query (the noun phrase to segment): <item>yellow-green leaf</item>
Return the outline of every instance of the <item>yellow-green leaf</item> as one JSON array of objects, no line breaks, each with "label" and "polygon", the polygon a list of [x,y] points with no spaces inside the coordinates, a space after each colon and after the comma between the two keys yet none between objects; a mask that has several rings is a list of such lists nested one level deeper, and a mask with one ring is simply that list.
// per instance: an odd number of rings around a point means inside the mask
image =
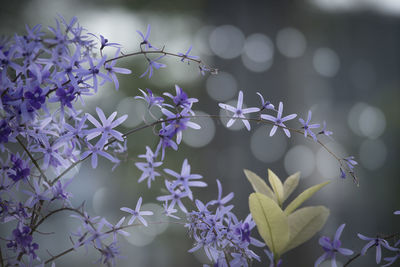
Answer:
[{"label": "yellow-green leaf", "polygon": [[290,231],[290,238],[287,246],[283,252],[286,252],[302,244],[307,241],[315,235],[325,224],[330,212],[326,207],[322,206],[313,206],[311,207],[307,207],[297,210],[288,216],[289,225]]},{"label": "yellow-green leaf", "polygon": [[269,168],[268,170],[268,176],[269,182],[277,198],[279,206],[282,206],[283,200],[283,186],[281,181],[275,173],[273,173]]},{"label": "yellow-green leaf", "polygon": [[264,240],[275,256],[279,258],[283,250],[287,245],[289,238],[289,226],[287,216],[283,212],[276,202],[270,198],[260,193],[252,193],[249,198],[249,205],[250,211],[255,222],[257,226],[259,232],[261,236]]},{"label": "yellow-green leaf", "polygon": [[284,211],[286,215],[289,215],[290,214],[296,209],[305,201],[318,191],[323,187],[329,183],[331,182],[329,181],[310,187],[304,191],[299,195],[286,207]]},{"label": "yellow-green leaf", "polygon": [[263,179],[253,172],[249,170],[245,169],[244,168],[244,172],[247,178],[251,184],[255,192],[264,194],[265,195],[275,200],[277,200],[276,199],[275,195],[271,189],[266,183]]},{"label": "yellow-green leaf", "polygon": [[300,177],[300,172],[296,172],[295,174],[289,176],[285,181],[283,185],[283,202],[287,199],[296,188],[298,185]]}]

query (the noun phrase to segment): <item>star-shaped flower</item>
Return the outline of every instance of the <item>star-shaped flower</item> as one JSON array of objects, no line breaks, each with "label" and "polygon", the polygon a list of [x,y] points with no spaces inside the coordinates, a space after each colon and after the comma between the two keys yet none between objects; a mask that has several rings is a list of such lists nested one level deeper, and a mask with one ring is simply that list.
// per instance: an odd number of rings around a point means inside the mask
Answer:
[{"label": "star-shaped flower", "polygon": [[230,105],[219,103],[219,107],[226,110],[234,113],[231,119],[228,121],[227,126],[228,127],[232,126],[236,120],[237,119],[241,119],[244,124],[249,131],[250,131],[251,127],[249,122],[244,115],[250,113],[252,113],[260,111],[260,109],[255,107],[248,108],[244,109],[242,109],[243,103],[243,92],[239,91],[238,99],[236,108]]},{"label": "star-shaped flower", "polygon": [[300,123],[304,126],[301,127],[304,129],[304,135],[306,139],[308,134],[309,135],[313,138],[316,143],[317,141],[316,135],[312,132],[311,128],[312,129],[319,128],[320,126],[320,124],[309,124],[311,120],[312,113],[310,109],[308,112],[307,122],[303,120],[305,119],[299,118]]},{"label": "star-shaped flower", "polygon": [[339,253],[343,255],[351,255],[354,253],[351,249],[341,248],[341,241],[339,240],[343,230],[345,226],[345,224],[341,224],[343,225],[340,225],[336,232],[333,240],[332,240],[328,237],[324,236],[319,239],[319,243],[325,251],[323,255],[318,258],[314,265],[314,267],[315,267],[319,266],[322,262],[327,260],[331,260],[332,267],[336,267],[336,255]]},{"label": "star-shaped flower", "polygon": [[140,211],[140,209],[142,202],[142,197],[140,197],[137,203],[135,210],[125,207],[120,208],[120,210],[130,213],[132,216],[130,220],[128,221],[128,225],[130,225],[134,222],[136,218],[142,222],[144,224],[142,225],[148,226],[148,224],[144,218],[143,219],[142,215],[146,216],[150,215],[154,215],[152,211]]},{"label": "star-shaped flower", "polygon": [[270,132],[270,136],[273,136],[275,133],[278,127],[278,126],[283,127],[284,127],[283,130],[287,136],[288,137],[292,136],[291,135],[289,130],[287,129],[285,124],[283,124],[283,122],[294,119],[297,115],[298,114],[293,114],[286,116],[282,118],[283,107],[283,103],[281,102],[280,101],[279,106],[277,116],[276,118],[270,115],[264,114],[261,115],[261,118],[267,120],[274,122],[275,124],[272,128]]}]

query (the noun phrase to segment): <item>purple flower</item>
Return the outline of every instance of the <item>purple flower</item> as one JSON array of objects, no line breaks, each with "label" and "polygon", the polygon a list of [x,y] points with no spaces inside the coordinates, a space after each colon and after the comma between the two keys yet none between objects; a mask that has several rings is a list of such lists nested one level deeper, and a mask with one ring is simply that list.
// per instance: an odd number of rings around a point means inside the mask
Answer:
[{"label": "purple flower", "polygon": [[[117,61],[115,60],[114,60],[109,63],[106,63],[104,68],[107,70],[107,74],[110,76],[114,83],[116,89],[118,92],[119,86],[119,82],[116,76],[116,73],[125,74],[131,74],[131,70],[124,68],[114,67]],[[116,57],[119,55],[120,49],[117,49],[117,51],[115,55]]]},{"label": "purple flower", "polygon": [[46,97],[42,89],[38,86],[37,85],[33,91],[28,91],[24,93],[24,97],[28,100],[29,103],[34,109],[39,110],[44,103],[45,103]]},{"label": "purple flower", "polygon": [[27,226],[22,226],[22,228],[18,227],[12,231],[12,237],[8,243],[7,242],[7,247],[14,250],[14,252],[31,255],[35,260],[37,256],[36,257],[35,250],[39,249],[39,245],[35,243],[32,243],[33,239],[31,233],[31,229]]},{"label": "purple flower", "polygon": [[118,224],[113,225],[107,221],[107,220],[103,218],[103,223],[112,231],[113,235],[113,242],[117,242],[117,234],[120,234],[124,236],[128,236],[131,235],[127,232],[121,229],[123,227],[121,227],[124,221],[125,221],[125,217],[123,217],[116,223]]},{"label": "purple flower", "polygon": [[305,119],[299,118],[300,123],[304,126],[301,127],[304,129],[304,135],[306,139],[308,134],[309,135],[313,138],[315,142],[317,142],[317,138],[315,134],[313,133],[311,129],[319,128],[320,126],[320,124],[309,124],[311,120],[312,113],[310,109],[308,112],[307,122],[303,120]]},{"label": "purple flower", "polygon": [[27,178],[30,174],[30,170],[28,162],[24,161],[19,155],[18,153],[16,154],[11,154],[10,159],[10,160],[12,164],[11,168],[9,169],[7,173],[9,177],[10,178],[15,182],[17,182],[21,180],[26,180]]},{"label": "purple flower", "polygon": [[281,258],[275,266],[275,263],[274,254],[270,251],[267,249],[264,250],[264,251],[266,254],[270,262],[270,263],[269,267],[280,267],[282,263],[282,259]]},{"label": "purple flower", "polygon": [[[209,205],[214,205],[218,208],[220,208],[224,207],[227,203],[228,202],[233,199],[234,195],[233,191],[224,197],[222,197],[222,186],[221,182],[217,179],[218,192],[218,196],[217,200],[213,200],[209,202]],[[232,207],[234,206],[232,205],[231,205]]]},{"label": "purple flower", "polygon": [[81,159],[85,159],[87,157],[91,155],[91,162],[92,168],[96,169],[98,162],[98,155],[102,156],[102,157],[106,158],[112,162],[114,162],[114,163],[118,161],[119,160],[115,158],[108,153],[104,151],[103,150],[104,145],[104,141],[101,141],[101,140],[95,145],[90,144],[92,143],[86,142],[87,147],[88,145],[88,150],[87,150],[81,154]]},{"label": "purple flower", "polygon": [[355,165],[359,164],[354,160],[354,156],[351,156],[347,157],[343,159],[350,170],[350,171],[354,171],[353,170],[355,166]]},{"label": "purple flower", "polygon": [[3,143],[8,143],[9,139],[9,137],[12,131],[7,122],[5,119],[2,119],[0,122],[0,144]]},{"label": "purple flower", "polygon": [[193,195],[191,190],[190,187],[205,187],[208,185],[204,182],[198,181],[191,181],[189,180],[197,179],[201,179],[202,177],[201,175],[197,174],[191,174],[191,168],[189,164],[187,159],[186,158],[183,162],[180,174],[172,170],[168,169],[164,169],[164,172],[176,178],[176,180],[172,181],[172,187],[176,187],[184,189],[184,192],[188,193],[188,197],[192,200],[193,200]]},{"label": "purple flower", "polygon": [[262,95],[260,95],[262,94],[258,92],[256,93],[260,96],[261,102],[261,107],[260,111],[264,110],[265,109],[269,109],[274,110],[275,107],[274,106],[270,101],[265,101]]},{"label": "purple flower", "polygon": [[166,56],[164,55],[162,55],[153,60],[148,59],[148,64],[149,62],[148,68],[146,70],[140,77],[141,78],[147,75],[148,72],[149,74],[149,78],[151,78],[153,74],[153,70],[154,68],[156,69],[165,68],[166,66],[165,64],[157,62],[159,60]]},{"label": "purple flower", "polygon": [[391,247],[387,241],[383,239],[378,237],[374,238],[367,237],[361,234],[357,234],[360,239],[367,241],[370,241],[362,248],[361,253],[361,255],[365,255],[368,249],[373,246],[376,246],[376,263],[379,264],[381,260],[382,252],[381,246],[382,248],[382,246],[387,249],[392,251],[396,251],[399,249]]},{"label": "purple flower", "polygon": [[160,142],[159,143],[156,150],[156,154],[161,150],[161,160],[165,159],[164,158],[165,152],[165,148],[170,147],[175,150],[177,150],[178,146],[172,139],[176,133],[174,128],[169,125],[165,126],[165,123],[161,123],[161,128],[159,131]]},{"label": "purple flower", "polygon": [[249,132],[251,128],[249,122],[244,115],[250,113],[252,113],[260,111],[260,109],[255,107],[250,108],[242,109],[243,101],[243,92],[239,91],[238,99],[236,108],[227,104],[219,103],[219,107],[226,110],[234,113],[232,117],[228,122],[226,126],[229,127],[233,125],[237,118],[241,119],[244,124]]},{"label": "purple flower", "polygon": [[186,53],[182,54],[184,53],[178,53],[178,55],[182,57],[181,62],[184,62],[186,59],[188,63],[190,62],[189,59],[199,59],[199,57],[197,56],[190,56],[189,53],[191,52],[192,48],[192,46],[190,46]]},{"label": "purple flower", "polygon": [[119,257],[120,257],[120,249],[116,242],[112,242],[112,243],[103,247],[98,249],[101,254],[101,258],[97,261],[100,262],[104,263],[102,264],[107,264],[107,266],[115,266],[115,259]]},{"label": "purple flower", "polygon": [[396,211],[393,213],[396,215],[400,215],[400,210]]},{"label": "purple flower", "polygon": [[[180,113],[175,114],[168,110],[163,108],[162,113],[167,116],[166,120],[169,120],[169,125],[167,125],[167,127],[172,128],[173,133],[177,135],[177,139],[176,143],[180,145],[182,138],[182,131],[189,127],[197,130],[201,128],[200,125],[190,121],[189,114],[187,114],[191,111],[187,109],[183,109]],[[176,118],[175,120],[170,120],[173,119]]]},{"label": "purple flower", "polygon": [[332,136],[333,132],[331,131],[326,130],[327,124],[326,126],[326,121],[323,121],[323,126],[322,130],[317,134],[322,134],[328,136],[329,138],[331,134]]},{"label": "purple flower", "polygon": [[287,129],[285,124],[283,124],[283,122],[294,119],[297,115],[298,114],[293,114],[286,116],[282,118],[283,107],[283,103],[281,102],[280,101],[279,106],[277,116],[276,118],[270,115],[264,114],[261,115],[261,118],[267,120],[274,122],[275,124],[272,128],[270,132],[270,136],[273,136],[275,133],[278,127],[278,126],[283,127],[284,127],[283,130],[288,138],[289,137],[292,136],[291,135],[289,130]]},{"label": "purple flower", "polygon": [[140,197],[137,203],[135,210],[125,207],[120,208],[120,210],[130,213],[132,216],[130,220],[128,221],[128,225],[130,225],[134,222],[136,218],[142,222],[144,226],[148,226],[147,222],[146,221],[142,216],[142,215],[145,216],[153,215],[153,212],[149,211],[140,211],[140,209],[142,201],[142,197]]},{"label": "purple flower", "polygon": [[151,182],[155,180],[155,177],[160,176],[160,172],[159,174],[155,169],[157,167],[161,166],[163,162],[155,162],[157,155],[154,154],[150,148],[150,147],[146,146],[146,154],[140,155],[138,157],[147,159],[146,160],[146,162],[139,162],[135,163],[136,167],[143,172],[141,176],[138,181],[139,183],[143,181],[147,178],[148,178],[147,183],[149,189],[151,186]]},{"label": "purple flower", "polygon": [[332,240],[328,237],[324,236],[319,239],[319,243],[325,251],[324,254],[317,259],[314,265],[315,267],[319,266],[322,262],[327,260],[331,260],[332,267],[336,267],[336,257],[337,253],[339,253],[343,255],[351,255],[354,253],[351,249],[341,248],[341,241],[339,240],[343,230],[345,226],[345,224],[343,224],[339,226],[339,227],[336,231],[335,235],[333,240]]},{"label": "purple flower", "polygon": [[157,197],[157,200],[160,201],[171,201],[169,208],[170,209],[171,209],[177,204],[184,213],[187,213],[187,210],[183,204],[181,200],[182,198],[187,197],[188,197],[188,192],[183,192],[179,189],[175,189],[175,187],[172,183],[165,180],[165,185],[168,190],[170,193],[170,195],[166,195]]},{"label": "purple flower", "polygon": [[137,32],[143,39],[143,40],[140,44],[140,46],[144,45],[145,47],[144,51],[145,50],[146,51],[151,48],[157,49],[151,45],[148,39],[150,35],[151,27],[149,23],[147,27],[146,35],[145,36],[142,32],[141,33],[138,29]]},{"label": "purple flower", "polygon": [[124,115],[117,119],[118,120],[113,121],[118,113],[114,112],[107,118],[106,118],[103,111],[98,107],[96,107],[96,111],[100,119],[101,124],[90,114],[87,115],[89,120],[96,128],[88,131],[87,140],[90,140],[102,134],[101,140],[105,143],[108,141],[111,136],[120,141],[124,141],[123,136],[121,133],[113,129],[125,121],[128,115]]},{"label": "purple flower", "polygon": [[141,99],[145,100],[148,104],[148,109],[155,105],[161,108],[162,104],[164,101],[165,100],[161,97],[158,97],[154,96],[151,90],[146,88],[147,92],[147,94],[142,90],[139,88],[143,95],[143,97],[141,96],[135,96],[135,99]]},{"label": "purple flower", "polygon": [[108,39],[104,38],[104,36],[100,35],[100,39],[101,45],[100,50],[103,50],[106,46],[115,47],[120,47],[121,45],[117,43],[109,43]]},{"label": "purple flower", "polygon": [[175,85],[176,95],[177,96],[173,96],[172,94],[166,92],[166,93],[163,94],[171,98],[176,106],[184,109],[188,109],[194,116],[194,114],[191,110],[192,104],[198,102],[198,99],[194,98],[188,98],[187,94],[177,85]]}]

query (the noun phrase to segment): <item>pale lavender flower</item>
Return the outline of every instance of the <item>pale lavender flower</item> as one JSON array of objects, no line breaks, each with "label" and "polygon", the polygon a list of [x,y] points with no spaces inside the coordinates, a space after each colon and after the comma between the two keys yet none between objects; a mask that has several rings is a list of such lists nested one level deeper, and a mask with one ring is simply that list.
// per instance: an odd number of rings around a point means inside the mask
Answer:
[{"label": "pale lavender flower", "polygon": [[144,51],[145,50],[146,51],[151,48],[157,49],[151,45],[148,39],[150,35],[151,28],[150,24],[148,24],[146,34],[144,35],[141,31],[137,30],[136,32],[143,38],[143,40],[140,44],[140,46],[144,45],[145,47]]},{"label": "pale lavender flower", "polygon": [[147,178],[147,183],[149,189],[151,186],[151,182],[155,180],[155,177],[160,176],[162,176],[156,170],[155,172],[155,168],[161,166],[163,162],[156,162],[155,160],[157,155],[155,155],[152,151],[150,147],[146,146],[146,154],[139,155],[138,157],[147,159],[146,160],[146,162],[139,162],[135,163],[136,167],[142,171],[143,172],[141,176],[138,181],[139,183],[143,181]]},{"label": "pale lavender flower", "polygon": [[283,103],[281,102],[280,102],[276,118],[270,115],[264,114],[261,115],[261,118],[267,120],[274,122],[275,124],[272,128],[270,132],[270,136],[273,136],[275,133],[278,127],[283,127],[283,131],[285,132],[286,136],[290,138],[291,135],[289,130],[287,128],[286,130],[286,126],[283,122],[294,119],[297,115],[298,114],[293,114],[286,116],[282,118],[283,107]]},{"label": "pale lavender flower", "polygon": [[229,127],[233,125],[236,120],[237,119],[241,119],[241,120],[249,131],[250,131],[251,127],[249,122],[244,115],[247,114],[257,112],[261,109],[254,107],[243,109],[242,110],[243,100],[243,92],[239,91],[238,99],[236,108],[227,104],[219,103],[219,107],[226,110],[234,113],[232,117],[228,122],[226,126]]},{"label": "pale lavender flower", "polygon": [[189,55],[192,49],[192,46],[190,46],[186,53],[182,54],[184,53],[178,53],[178,55],[182,57],[181,62],[184,62],[186,59],[189,64],[190,60],[188,59],[199,59],[199,57],[197,56],[193,56]]},{"label": "pale lavender flower", "polygon": [[102,134],[101,141],[106,143],[111,136],[120,141],[124,141],[123,136],[121,133],[113,129],[122,123],[127,119],[128,115],[124,115],[117,119],[118,120],[113,121],[118,113],[114,112],[107,118],[106,118],[103,111],[98,107],[96,107],[96,111],[100,119],[101,125],[91,114],[87,114],[88,119],[96,128],[88,130],[87,140],[90,140]]},{"label": "pale lavender flower", "polygon": [[264,110],[265,109],[275,110],[273,109],[275,108],[274,105],[269,101],[265,101],[264,98],[261,93],[257,92],[257,96],[258,94],[261,100],[261,107],[260,111]]},{"label": "pale lavender flower", "polygon": [[96,169],[98,162],[98,155],[108,159],[109,160],[114,163],[118,161],[118,160],[108,153],[104,151],[103,150],[104,144],[105,143],[100,140],[96,145],[92,145],[91,143],[87,142],[86,145],[88,146],[88,150],[87,150],[81,154],[81,159],[85,159],[87,157],[91,155],[91,162],[92,168]]},{"label": "pale lavender flower", "polygon": [[116,223],[118,224],[113,225],[104,218],[102,219],[104,224],[112,231],[113,235],[113,242],[117,242],[117,234],[120,234],[124,236],[128,236],[131,235],[127,232],[121,229],[121,227],[124,221],[125,221],[125,217],[123,217]]},{"label": "pale lavender flower", "polygon": [[[119,82],[116,76],[116,73],[123,74],[131,74],[131,70],[125,68],[115,67],[116,62],[117,62],[116,60],[112,60],[110,63],[106,63],[104,67],[107,72],[108,75],[110,76],[114,83],[116,89],[118,92],[119,86]],[[117,51],[115,55],[116,57],[119,55],[120,49],[117,49]]]},{"label": "pale lavender flower", "polygon": [[148,109],[149,109],[154,105],[155,105],[161,108],[164,101],[165,100],[161,97],[158,97],[154,96],[151,90],[146,88],[147,92],[147,93],[142,90],[140,88],[138,89],[142,92],[143,96],[136,96],[133,98],[137,99],[141,99],[145,100],[148,104]]},{"label": "pale lavender flower", "polygon": [[[224,197],[222,197],[222,186],[221,182],[217,179],[218,192],[218,196],[217,200],[213,200],[209,202],[209,205],[214,205],[218,208],[221,208],[225,206],[229,201],[233,199],[234,195],[233,191]],[[232,206],[233,208],[233,205],[229,205]]]},{"label": "pale lavender flower", "polygon": [[181,200],[182,198],[187,197],[188,197],[188,193],[187,192],[183,192],[179,189],[175,189],[175,188],[172,184],[172,183],[165,180],[165,185],[166,187],[170,193],[170,195],[166,195],[157,197],[157,200],[160,201],[171,201],[170,206],[169,204],[169,209],[171,209],[177,204],[184,213],[187,213],[187,210],[183,204]]},{"label": "pale lavender flower", "polygon": [[382,246],[387,249],[392,251],[396,251],[399,249],[391,247],[387,241],[381,238],[377,237],[375,238],[367,237],[361,234],[357,234],[360,239],[367,241],[370,241],[362,248],[361,253],[361,255],[365,255],[368,249],[373,246],[376,246],[376,263],[379,264],[381,260],[382,252]]},{"label": "pale lavender flower", "polygon": [[346,256],[351,255],[354,253],[351,249],[341,248],[341,244],[340,237],[345,226],[345,224],[343,224],[339,226],[339,227],[336,231],[335,235],[333,240],[332,240],[328,237],[324,236],[319,239],[319,243],[322,247],[325,252],[324,253],[324,254],[317,259],[314,265],[315,267],[319,266],[322,262],[327,260],[331,260],[332,267],[336,267],[337,266],[336,261],[336,257],[337,253],[339,253]]},{"label": "pale lavender flower", "polygon": [[317,134],[322,134],[327,136],[330,137],[333,133],[332,131],[326,130],[327,125],[325,120],[324,122],[323,120],[323,126],[322,130]]},{"label": "pale lavender flower", "polygon": [[190,181],[193,179],[201,179],[202,177],[201,175],[197,174],[191,174],[191,167],[188,163],[188,161],[186,158],[183,162],[180,174],[172,170],[168,169],[164,169],[164,172],[176,178],[176,180],[172,181],[172,186],[175,187],[182,188],[185,190],[184,192],[188,193],[188,197],[192,200],[193,199],[193,195],[191,190],[190,187],[205,187],[208,185],[204,182],[200,181]]},{"label": "pale lavender flower", "polygon": [[149,78],[151,78],[153,74],[153,70],[154,68],[156,69],[165,68],[166,66],[165,64],[158,62],[156,62],[166,56],[164,55],[162,55],[153,60],[148,60],[148,62],[149,64],[147,69],[146,70],[140,77],[141,78],[147,75],[147,73],[149,74]]},{"label": "pale lavender flower", "polygon": [[141,216],[146,216],[153,215],[153,212],[151,211],[140,211],[140,209],[142,202],[142,197],[140,197],[137,203],[135,210],[125,207],[119,209],[128,213],[132,214],[132,216],[130,220],[128,221],[128,225],[130,225],[137,219],[142,222],[144,226],[148,226],[148,224],[144,218]]},{"label": "pale lavender flower", "polygon": [[315,142],[317,142],[317,138],[315,134],[313,133],[311,129],[315,129],[320,127],[320,124],[309,124],[311,120],[312,113],[310,109],[308,112],[307,122],[303,120],[305,119],[299,118],[300,123],[304,126],[301,127],[304,129],[304,135],[306,139],[308,134],[309,135],[313,138]]}]

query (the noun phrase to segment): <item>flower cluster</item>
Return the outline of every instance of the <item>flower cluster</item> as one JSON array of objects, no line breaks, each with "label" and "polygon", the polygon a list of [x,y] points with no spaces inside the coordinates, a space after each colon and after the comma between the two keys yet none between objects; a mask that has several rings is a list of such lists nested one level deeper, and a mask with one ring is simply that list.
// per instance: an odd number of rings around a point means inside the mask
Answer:
[{"label": "flower cluster", "polygon": [[243,220],[238,220],[234,213],[231,212],[233,205],[226,205],[233,197],[233,192],[222,198],[222,184],[217,180],[218,186],[218,199],[212,200],[205,204],[196,198],[195,202],[197,209],[188,213],[188,222],[185,226],[189,229],[189,232],[195,241],[195,246],[188,252],[193,252],[199,249],[203,249],[211,262],[215,263],[216,266],[249,266],[253,259],[260,261],[260,257],[249,248],[250,244],[262,248],[265,244],[250,236],[251,230],[256,226],[250,214]]},{"label": "flower cluster", "polygon": [[[251,130],[250,121],[261,122],[271,124],[272,126],[269,136],[272,137],[276,132],[278,128],[282,129],[287,137],[291,138],[291,132],[303,133],[305,138],[312,138],[317,143],[322,143],[317,137],[317,135],[324,135],[331,138],[332,132],[326,129],[327,126],[325,121],[323,121],[323,128],[318,132],[313,132],[313,129],[319,129],[322,125],[317,123],[311,124],[312,113],[310,109],[308,112],[307,119],[298,118],[302,128],[298,129],[288,128],[285,123],[296,118],[298,114],[291,114],[283,117],[283,102],[279,102],[278,109],[277,111],[274,105],[269,101],[265,100],[261,93],[257,92],[261,100],[261,104],[259,108],[257,107],[243,108],[243,92],[239,91],[237,103],[236,107],[223,103],[219,103],[219,107],[228,112],[227,114],[229,119],[226,126],[229,128],[238,120],[242,121],[243,123],[249,131]],[[350,174],[353,178],[355,183],[359,183],[354,171],[354,167],[357,163],[352,156],[341,159],[337,157],[339,165],[340,177],[346,178],[346,172]],[[258,113],[260,118],[249,118],[244,115],[251,113]],[[276,112],[276,116],[268,114],[262,114],[262,111],[272,111]],[[326,146],[323,148],[329,150]]]}]

